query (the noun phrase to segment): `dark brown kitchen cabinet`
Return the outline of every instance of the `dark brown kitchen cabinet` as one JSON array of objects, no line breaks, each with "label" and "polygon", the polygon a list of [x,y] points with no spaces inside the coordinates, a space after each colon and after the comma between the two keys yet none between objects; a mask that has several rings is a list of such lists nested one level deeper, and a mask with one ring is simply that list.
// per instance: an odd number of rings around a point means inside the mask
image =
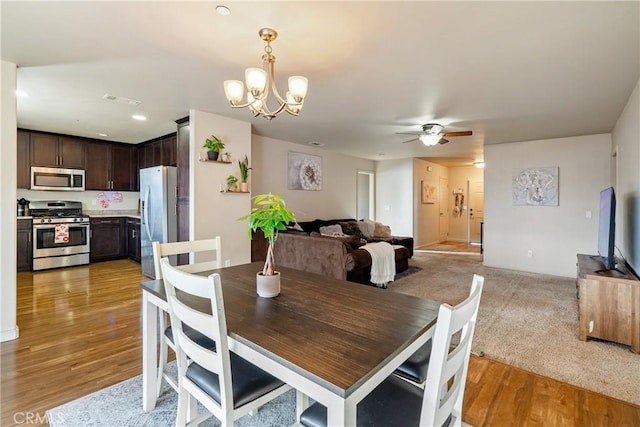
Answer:
[{"label": "dark brown kitchen cabinet", "polygon": [[85,186],[85,190],[104,190],[133,191],[136,189],[135,170],[135,147],[127,144],[104,143],[100,142],[87,142]]},{"label": "dark brown kitchen cabinet", "polygon": [[140,228],[140,220],[136,218],[127,218],[126,222],[127,224],[127,238],[128,258],[135,261],[140,262],[141,260],[141,251]]},{"label": "dark brown kitchen cabinet", "polygon": [[90,219],[91,234],[90,249],[90,261],[95,262],[122,258],[126,256],[126,246],[127,242],[125,234],[126,229],[123,217],[104,217]]},{"label": "dark brown kitchen cabinet", "polygon": [[85,169],[85,141],[80,138],[52,134],[31,132],[30,135],[30,162],[32,166],[59,167],[77,169]]},{"label": "dark brown kitchen cabinet", "polygon": [[18,129],[17,134],[17,188],[21,188],[26,189],[30,188],[30,155],[29,133]]},{"label": "dark brown kitchen cabinet", "polygon": [[161,164],[167,166],[177,166],[177,155],[176,157],[177,149],[177,141],[176,136],[170,136],[160,141],[161,149]]},{"label": "dark brown kitchen cabinet", "polygon": [[33,229],[32,220],[22,219],[17,221],[17,271],[31,271],[33,264],[33,252],[32,231]]}]

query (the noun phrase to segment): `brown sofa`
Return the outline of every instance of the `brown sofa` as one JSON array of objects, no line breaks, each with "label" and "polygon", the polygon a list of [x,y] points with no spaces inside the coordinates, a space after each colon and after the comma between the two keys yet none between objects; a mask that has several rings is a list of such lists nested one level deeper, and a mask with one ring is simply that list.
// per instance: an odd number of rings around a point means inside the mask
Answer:
[{"label": "brown sofa", "polygon": [[[291,230],[279,234],[275,249],[276,266],[287,267],[348,281],[376,286],[370,282],[371,262],[371,257],[368,251],[359,248],[367,241],[356,237],[347,237],[341,238],[322,236],[318,232],[297,231]],[[408,269],[408,261],[413,252],[413,238],[397,238],[391,243],[398,246],[400,241],[405,244],[395,249],[396,274]],[[267,242],[261,233],[255,233],[252,242],[252,261],[265,260]],[[304,228],[303,222],[299,224]],[[411,246],[409,250],[405,245]]]}]

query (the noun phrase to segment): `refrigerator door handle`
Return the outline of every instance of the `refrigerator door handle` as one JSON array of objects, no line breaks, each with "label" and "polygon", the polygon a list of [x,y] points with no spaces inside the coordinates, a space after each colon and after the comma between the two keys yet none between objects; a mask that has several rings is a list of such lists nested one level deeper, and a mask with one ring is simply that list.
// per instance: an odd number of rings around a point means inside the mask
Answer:
[{"label": "refrigerator door handle", "polygon": [[147,186],[145,190],[145,196],[143,200],[143,217],[144,223],[148,238],[150,242],[152,241],[152,237],[149,225],[149,206],[150,186]]}]

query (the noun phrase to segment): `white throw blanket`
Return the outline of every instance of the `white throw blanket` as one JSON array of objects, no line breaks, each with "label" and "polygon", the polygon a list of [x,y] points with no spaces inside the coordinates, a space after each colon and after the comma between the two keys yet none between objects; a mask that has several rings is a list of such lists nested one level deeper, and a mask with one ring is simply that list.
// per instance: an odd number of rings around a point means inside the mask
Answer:
[{"label": "white throw blanket", "polygon": [[372,258],[371,275],[371,282],[378,285],[383,285],[394,280],[395,272],[395,252],[393,246],[386,242],[378,242],[374,243],[369,243],[361,247],[369,252]]}]

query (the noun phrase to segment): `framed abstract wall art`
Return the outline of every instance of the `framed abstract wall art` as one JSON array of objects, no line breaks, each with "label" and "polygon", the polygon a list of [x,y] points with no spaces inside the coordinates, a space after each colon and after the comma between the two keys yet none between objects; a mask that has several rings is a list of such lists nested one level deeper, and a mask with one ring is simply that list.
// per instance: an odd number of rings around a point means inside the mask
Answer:
[{"label": "framed abstract wall art", "polygon": [[513,206],[558,206],[559,202],[559,167],[541,167],[539,168],[520,168],[512,170],[513,194]]},{"label": "framed abstract wall art", "polygon": [[318,191],[322,190],[322,158],[319,156],[289,151],[288,154],[288,168],[287,179],[288,189],[293,190],[299,190]]}]

